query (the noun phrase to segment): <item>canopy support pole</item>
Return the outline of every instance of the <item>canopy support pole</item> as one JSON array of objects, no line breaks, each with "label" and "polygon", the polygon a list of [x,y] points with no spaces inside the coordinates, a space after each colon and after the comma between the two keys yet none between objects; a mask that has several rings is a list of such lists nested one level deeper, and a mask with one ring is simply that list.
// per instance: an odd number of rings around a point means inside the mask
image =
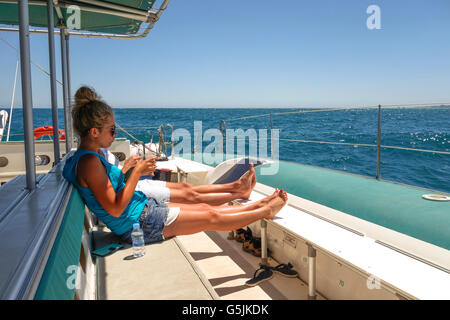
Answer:
[{"label": "canopy support pole", "polygon": [[65,32],[65,27],[60,27],[60,31],[61,53],[62,75],[63,89],[63,93],[64,115],[64,125],[66,137],[65,142],[66,150],[66,154],[70,152],[71,148],[70,142],[69,129],[71,121],[70,122],[70,117],[68,101],[69,97],[68,98],[67,77],[67,55],[66,50],[67,52],[65,37],[66,37]]},{"label": "canopy support pole", "polygon": [[33,124],[32,99],[31,74],[30,55],[29,28],[28,0],[19,0],[19,31],[20,49],[21,71],[22,97],[23,113],[24,135],[25,158],[26,172],[26,181],[28,190],[34,190],[36,186],[36,180],[35,161],[34,157],[35,153],[34,143]]},{"label": "canopy support pole", "polygon": [[73,128],[71,119],[72,105],[71,85],[70,64],[70,58],[69,39],[69,35],[68,33],[65,37],[66,47],[66,70],[67,84],[68,106],[69,115],[68,117],[69,121],[68,126],[68,131],[66,134],[69,141],[69,145],[71,149],[72,148],[74,139],[73,132]]},{"label": "canopy support pole", "polygon": [[52,116],[53,136],[54,158],[54,165],[58,164],[60,160],[59,128],[58,125],[58,106],[57,101],[56,78],[55,55],[54,32],[54,23],[53,10],[54,12],[53,0],[47,0],[48,28],[48,34],[49,56],[50,78],[51,98]]}]

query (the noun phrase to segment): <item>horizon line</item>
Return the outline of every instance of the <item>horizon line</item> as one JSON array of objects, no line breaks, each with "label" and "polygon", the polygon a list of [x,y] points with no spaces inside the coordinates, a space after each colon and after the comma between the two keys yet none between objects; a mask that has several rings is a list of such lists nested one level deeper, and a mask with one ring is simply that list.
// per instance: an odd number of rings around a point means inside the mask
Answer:
[{"label": "horizon line", "polygon": [[[379,105],[375,105],[371,106],[367,105],[365,106],[355,106],[351,107],[341,106],[309,106],[287,107],[263,107],[265,106],[257,107],[236,107],[232,106],[228,107],[188,107],[160,106],[156,107],[152,106],[146,107],[140,107],[132,106],[128,107],[122,106],[111,106],[111,108],[116,109],[321,109],[325,108],[348,109],[365,109],[375,108]],[[422,108],[437,107],[450,107],[450,104],[431,104],[419,104],[415,105],[407,104],[385,105],[381,104],[381,107],[386,108],[417,108],[424,107]],[[33,109],[52,109],[52,107],[48,107],[34,106]],[[10,110],[10,107],[6,107],[0,106],[0,109]],[[23,107],[16,106],[12,110],[19,109],[23,109]],[[58,107],[57,110],[64,110],[64,107]]]}]

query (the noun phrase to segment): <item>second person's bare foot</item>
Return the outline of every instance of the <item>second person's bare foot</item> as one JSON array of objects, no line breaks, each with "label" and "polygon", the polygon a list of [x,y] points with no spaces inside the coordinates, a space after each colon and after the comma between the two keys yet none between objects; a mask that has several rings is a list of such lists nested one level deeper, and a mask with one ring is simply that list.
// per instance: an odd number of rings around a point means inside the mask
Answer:
[{"label": "second person's bare foot", "polygon": [[241,198],[245,200],[248,200],[254,187],[256,184],[256,174],[254,169],[253,164],[250,164],[250,169],[241,177],[239,181],[240,185],[237,192],[241,192]]}]

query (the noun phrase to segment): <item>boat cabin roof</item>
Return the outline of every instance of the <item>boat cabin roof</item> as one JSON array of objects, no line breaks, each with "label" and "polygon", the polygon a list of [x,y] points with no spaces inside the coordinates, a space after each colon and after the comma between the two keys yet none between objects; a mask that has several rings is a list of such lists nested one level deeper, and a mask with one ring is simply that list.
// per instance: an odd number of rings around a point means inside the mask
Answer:
[{"label": "boat cabin roof", "polygon": [[[153,6],[156,0],[146,0],[142,1],[134,0],[75,0],[70,2],[62,1],[57,1],[54,5],[53,13],[54,17],[54,27],[60,28],[61,26],[76,32],[87,31],[92,34],[125,35],[136,35],[141,29],[142,23],[154,23],[159,17],[156,10],[153,10]],[[48,28],[47,7],[47,1],[29,1],[29,25],[35,27]],[[17,1],[5,2],[0,3],[0,24],[9,25],[19,25],[19,13]]]}]

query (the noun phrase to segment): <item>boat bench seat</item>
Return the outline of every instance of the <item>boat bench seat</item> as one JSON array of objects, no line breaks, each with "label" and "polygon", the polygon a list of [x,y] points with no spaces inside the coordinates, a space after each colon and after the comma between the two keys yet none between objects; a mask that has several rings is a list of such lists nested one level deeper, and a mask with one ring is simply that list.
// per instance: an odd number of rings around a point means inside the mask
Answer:
[{"label": "boat bench seat", "polygon": [[132,260],[132,250],[129,245],[105,258],[98,258],[90,253],[95,249],[119,240],[105,227],[100,224],[96,225],[91,213],[86,207],[78,191],[61,176],[64,159],[46,175],[37,175],[37,188],[31,192],[25,189],[25,176],[18,176],[0,188],[0,194],[11,201],[0,202],[0,233],[3,239],[0,245],[1,268],[0,277],[0,298],[5,299],[69,300],[79,299],[216,299],[214,292],[196,271],[195,265],[174,239],[146,246],[146,256]]},{"label": "boat bench seat", "polygon": [[[450,299],[450,272],[448,268],[450,257],[449,251],[433,245],[330,208],[293,195],[289,195],[289,202],[277,215],[273,220],[267,220],[267,244],[273,255],[283,251],[287,255],[274,258],[285,263],[288,258],[299,271],[299,276],[308,282],[309,272],[310,249],[314,249],[317,263],[314,267],[317,292],[327,292],[326,298],[333,299],[358,299],[357,290],[364,293],[363,298],[384,299]],[[446,263],[435,263],[414,255],[413,248],[426,248],[429,253],[433,253]],[[274,192],[272,187],[257,183],[250,200],[255,201]],[[251,225],[257,233],[264,232],[259,221]],[[360,280],[354,282],[355,275],[359,275]]]},{"label": "boat bench seat", "polygon": [[[218,298],[208,281],[204,279],[197,269],[194,262],[175,237],[159,243],[144,246],[146,252],[144,257],[134,258],[131,246],[125,243],[123,248],[106,257],[96,257],[97,271],[97,299],[118,299],[125,300],[129,299],[180,300],[188,299],[209,300]],[[92,235],[93,250],[103,247],[111,243],[121,243],[119,237],[115,236],[109,229],[101,223],[93,228]]]},{"label": "boat bench seat", "polygon": [[83,215],[78,214],[84,206],[78,192],[74,192],[71,186],[61,175],[62,164],[52,169],[47,175],[36,175],[36,188],[30,191],[26,187],[26,177],[22,175],[14,178],[0,188],[0,197],[9,200],[0,203],[0,236],[2,240],[0,244],[0,299],[74,299],[74,288],[68,288],[67,279],[71,276],[67,272],[67,267],[73,265],[77,266],[79,258],[83,225]]}]

